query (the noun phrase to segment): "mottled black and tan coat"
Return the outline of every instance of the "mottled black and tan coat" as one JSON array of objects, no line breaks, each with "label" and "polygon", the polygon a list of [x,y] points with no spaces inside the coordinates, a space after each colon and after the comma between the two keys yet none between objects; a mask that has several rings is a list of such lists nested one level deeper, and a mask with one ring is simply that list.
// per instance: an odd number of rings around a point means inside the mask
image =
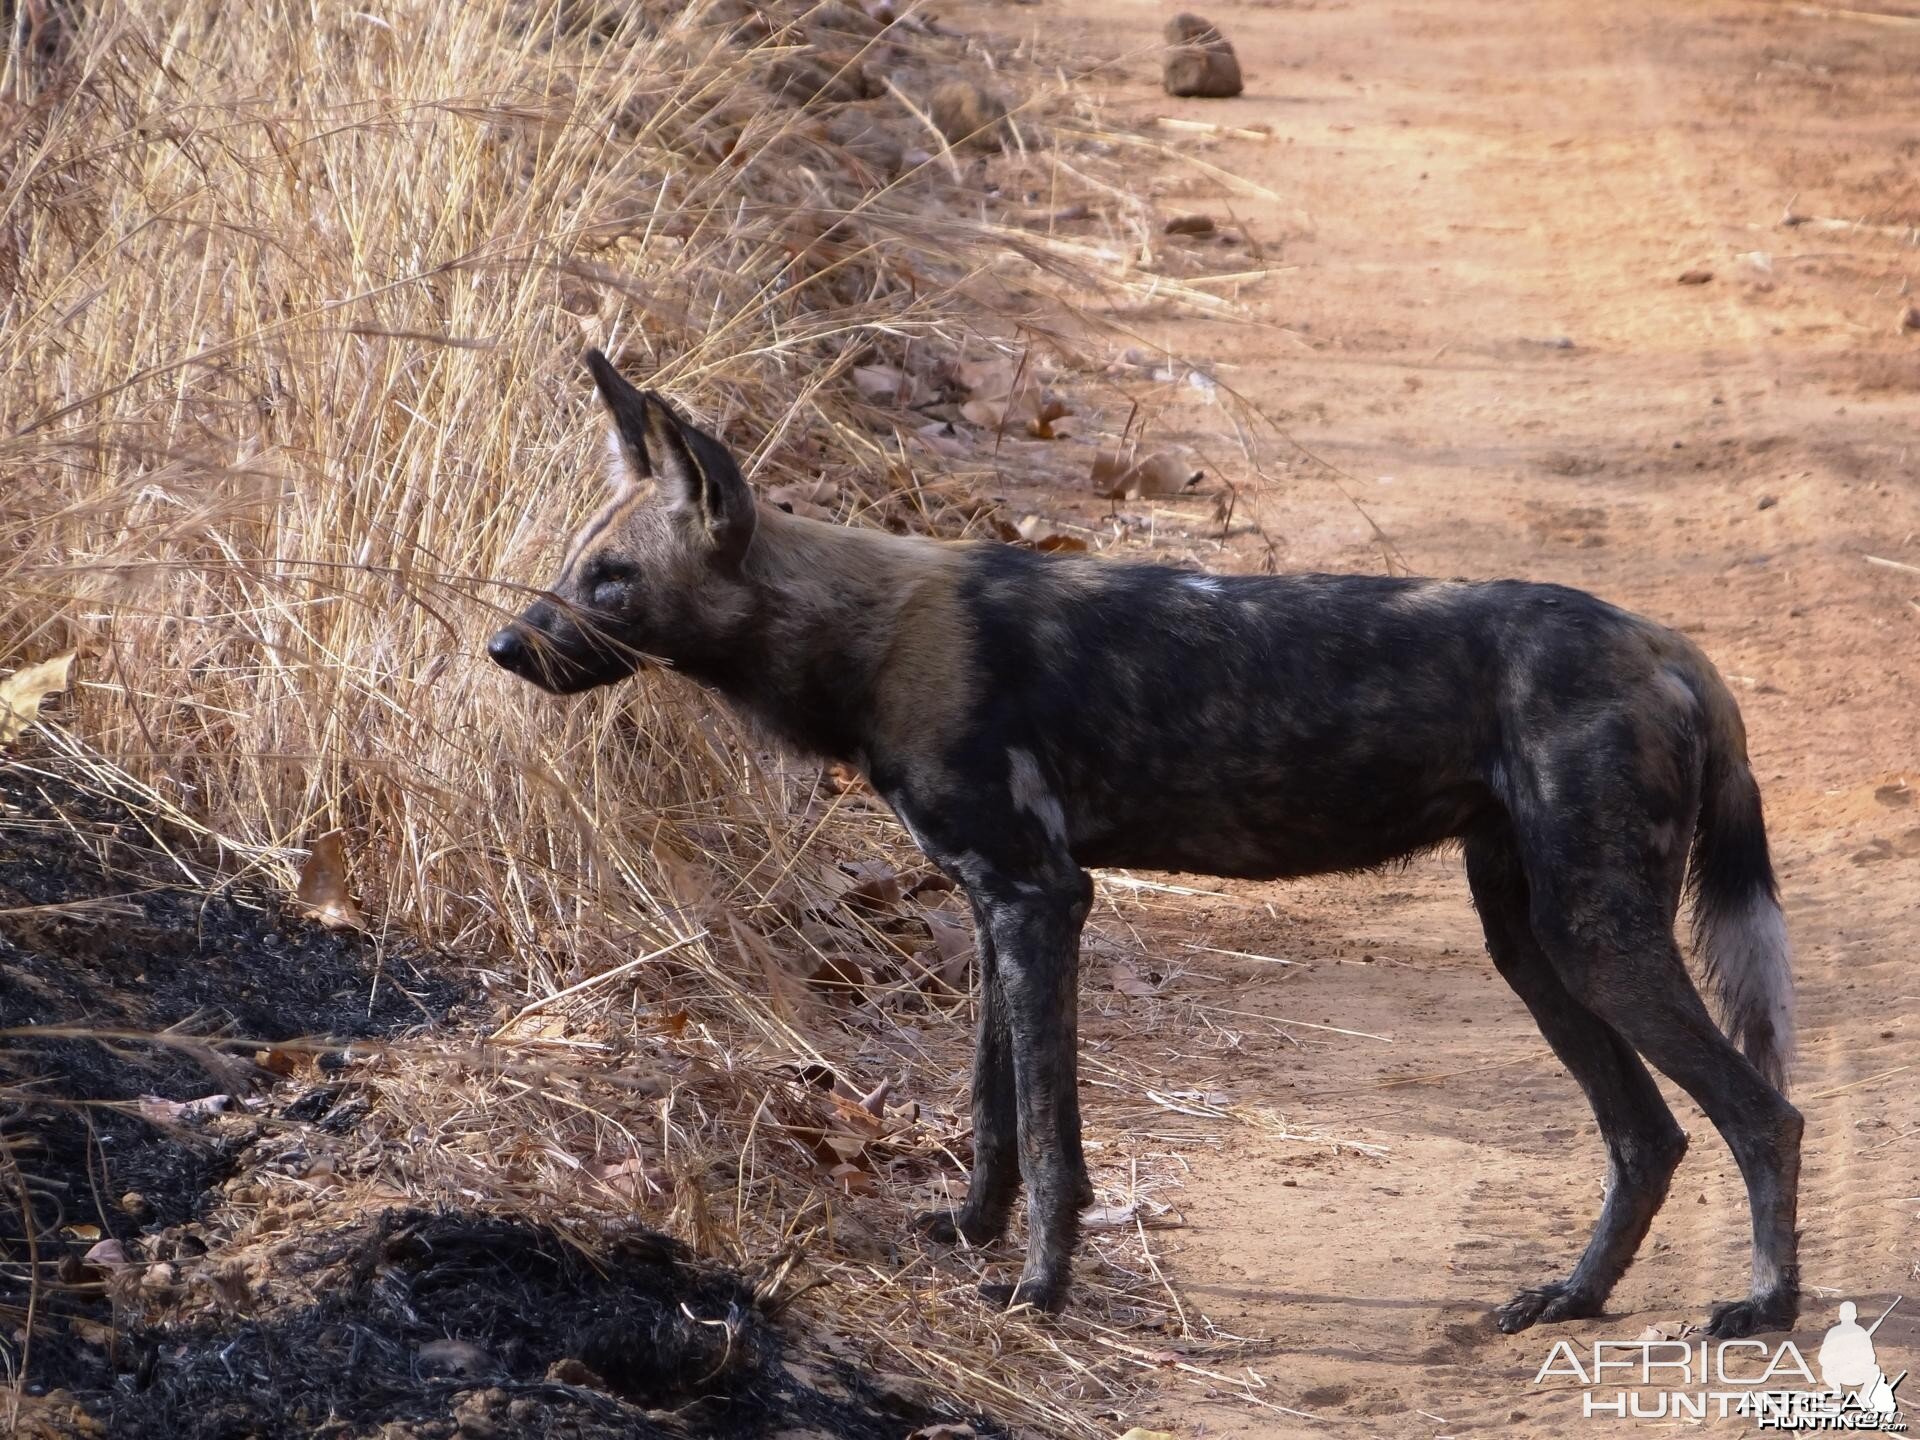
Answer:
[{"label": "mottled black and tan coat", "polygon": [[[757,502],[723,446],[623,379],[597,351],[588,362],[612,416],[617,493],[579,534],[552,589],[489,642],[500,665],[561,694],[621,680],[652,660],[703,684],[791,746],[858,766],[930,858],[966,889],[978,928],[980,991],[972,1187],[958,1212],[928,1217],[935,1237],[982,1243],[1002,1235],[1024,1182],[1030,1231],[1024,1274],[996,1298],[1051,1309],[1065,1302],[1078,1213],[1091,1200],[1075,1089],[1078,947],[1092,892],[1088,867],[1125,866],[1261,879],[1372,867],[1457,841],[1493,959],[1591,1101],[1607,1146],[1610,1184],[1594,1236],[1568,1278],[1523,1291],[1498,1312],[1503,1329],[1597,1313],[1645,1234],[1687,1143],[1642,1060],[1654,1064],[1697,1100],[1734,1152],[1748,1185],[1755,1256],[1750,1297],[1715,1307],[1708,1329],[1724,1337],[1792,1324],[1797,1306],[1795,1211],[1801,1118],[1781,1092],[1792,1037],[1789,955],[1739,711],[1708,660],[1682,636],[1582,593],[1554,586],[1351,576],[1231,577],[898,536],[820,523]],[[1675,913],[1690,882],[1699,946],[1736,1047],[1709,1016],[1674,940]]]}]

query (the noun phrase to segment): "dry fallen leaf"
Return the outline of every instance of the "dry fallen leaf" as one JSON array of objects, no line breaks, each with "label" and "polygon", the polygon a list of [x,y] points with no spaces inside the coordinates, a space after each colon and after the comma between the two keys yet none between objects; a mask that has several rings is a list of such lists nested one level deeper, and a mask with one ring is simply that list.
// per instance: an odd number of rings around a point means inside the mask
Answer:
[{"label": "dry fallen leaf", "polygon": [[887,908],[899,902],[902,889],[898,873],[883,861],[878,860],[840,861],[839,869],[854,880],[839,898],[853,907],[869,910]]},{"label": "dry fallen leaf", "polygon": [[141,1095],[137,1102],[139,1113],[145,1119],[157,1124],[176,1124],[206,1118],[227,1109],[232,1097],[226,1094],[215,1094],[188,1101],[176,1101],[153,1095]]},{"label": "dry fallen leaf", "polygon": [[1096,1206],[1081,1212],[1080,1223],[1083,1228],[1096,1230],[1107,1229],[1114,1230],[1132,1228],[1140,1212],[1137,1204],[1128,1204],[1121,1206]]},{"label": "dry fallen leaf", "polygon": [[950,423],[946,421],[934,421],[911,432],[914,443],[934,453],[951,457],[965,456],[966,447],[956,436]]},{"label": "dry fallen leaf", "polygon": [[113,1343],[116,1334],[110,1325],[78,1317],[74,1317],[68,1322],[71,1333],[83,1343],[97,1347],[107,1347]]},{"label": "dry fallen leaf", "polygon": [[886,1090],[891,1089],[891,1081],[884,1082],[878,1094],[881,1110],[872,1109],[868,1102],[870,1096],[859,1093],[842,1079],[836,1077],[835,1088],[828,1094],[843,1130],[867,1140],[879,1138],[884,1130],[883,1115]]},{"label": "dry fallen leaf", "polygon": [[1178,451],[1166,449],[1136,460],[1127,451],[1106,451],[1096,455],[1090,475],[1096,492],[1105,498],[1130,499],[1180,494],[1200,481],[1205,473],[1192,464],[1191,458]]},{"label": "dry fallen leaf", "polygon": [[91,1440],[107,1435],[102,1423],[88,1414],[67,1390],[57,1388],[40,1397],[29,1390],[12,1389],[8,1398],[11,1428],[9,1440]]},{"label": "dry fallen leaf", "polygon": [[1029,394],[1021,397],[999,397],[966,401],[960,408],[961,416],[970,423],[987,430],[1000,431],[1017,424],[1024,424],[1037,415],[1038,405]]},{"label": "dry fallen leaf", "polygon": [[871,1174],[850,1163],[841,1163],[829,1171],[829,1176],[840,1184],[847,1194],[869,1195],[875,1192],[876,1182]]},{"label": "dry fallen leaf", "polygon": [[954,369],[955,380],[968,392],[969,399],[960,407],[961,417],[973,425],[996,431],[1020,428],[1040,439],[1053,439],[1052,422],[1069,414],[1062,402],[1043,395],[1036,374],[1007,357],[990,360],[961,362]]},{"label": "dry fallen leaf", "polygon": [[670,1184],[659,1167],[650,1167],[640,1158],[629,1158],[612,1163],[596,1160],[586,1161],[583,1166],[587,1173],[610,1188],[632,1199],[643,1199],[650,1193],[664,1193]]},{"label": "dry fallen leaf", "polygon": [[935,910],[927,910],[923,913],[939,957],[936,974],[944,984],[956,992],[965,992],[968,966],[974,956],[975,942],[971,926]]},{"label": "dry fallen leaf", "polygon": [[1152,1431],[1137,1426],[1131,1428],[1117,1439],[1119,1440],[1177,1440],[1172,1432]]},{"label": "dry fallen leaf", "polygon": [[362,928],[363,917],[348,893],[346,864],[342,831],[332,830],[318,837],[312,844],[308,858],[301,868],[295,898],[305,916],[331,929]]},{"label": "dry fallen leaf", "polygon": [[1050,399],[1040,406],[1037,412],[1027,423],[1028,432],[1034,439],[1049,440],[1058,438],[1058,433],[1054,427],[1055,422],[1070,416],[1071,412],[1065,404],[1056,399]]},{"label": "dry fallen leaf", "polygon": [[822,479],[809,482],[797,482],[774,487],[766,492],[768,501],[791,513],[814,519],[831,520],[835,518],[834,513],[829,507],[838,498],[839,486]]},{"label": "dry fallen leaf", "polygon": [[1043,553],[1088,551],[1089,547],[1084,539],[1052,529],[1046,518],[1038,515],[1028,515],[1013,530],[1020,543]]},{"label": "dry fallen leaf", "polygon": [[66,689],[74,651],[21,668],[5,680],[0,680],[0,745],[11,744],[37,717],[42,701],[49,695]]},{"label": "dry fallen leaf", "polygon": [[1155,987],[1141,976],[1131,965],[1121,962],[1113,965],[1113,981],[1116,991],[1134,998],[1152,998],[1159,993]]},{"label": "dry fallen leaf", "polygon": [[862,397],[876,401],[899,401],[905,396],[910,386],[909,378],[902,370],[890,365],[855,366],[851,372],[855,385]]},{"label": "dry fallen leaf", "polygon": [[862,997],[867,980],[860,966],[849,957],[839,954],[827,954],[808,977],[809,984],[835,998],[856,1001]]},{"label": "dry fallen leaf", "polygon": [[883,1078],[873,1090],[859,1098],[859,1106],[876,1119],[884,1117],[886,1101],[893,1087],[892,1078]]},{"label": "dry fallen leaf", "polygon": [[106,1238],[91,1246],[83,1258],[83,1263],[96,1269],[109,1270],[128,1264],[122,1244],[115,1238]]},{"label": "dry fallen leaf", "polygon": [[961,361],[954,366],[954,378],[960,386],[967,390],[971,398],[982,399],[1002,398],[1011,393],[1020,368],[1014,361],[1004,357],[996,357],[985,361]]}]

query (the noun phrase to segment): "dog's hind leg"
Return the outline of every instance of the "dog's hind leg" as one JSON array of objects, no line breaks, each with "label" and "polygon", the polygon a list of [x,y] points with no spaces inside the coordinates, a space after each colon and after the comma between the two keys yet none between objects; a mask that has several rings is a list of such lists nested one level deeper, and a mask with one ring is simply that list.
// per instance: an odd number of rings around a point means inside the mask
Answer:
[{"label": "dog's hind leg", "polygon": [[1747,1185],[1753,1232],[1753,1280],[1748,1299],[1715,1305],[1706,1328],[1717,1339],[1791,1327],[1798,1310],[1796,1208],[1802,1116],[1716,1026],[1689,975],[1674,937],[1664,866],[1651,855],[1629,809],[1616,806],[1584,817],[1561,815],[1521,832],[1533,930],[1565,988],[1696,1101],[1731,1149]]},{"label": "dog's hind leg", "polygon": [[1020,1185],[1015,1078],[1010,1027],[989,918],[977,904],[974,909],[979,990],[979,1014],[972,1083],[973,1163],[967,1198],[957,1210],[929,1212],[918,1217],[916,1224],[932,1238],[945,1243],[986,1244],[1004,1235]]},{"label": "dog's hind leg", "polygon": [[1583,1090],[1595,1114],[1608,1154],[1608,1183],[1601,1213],[1586,1249],[1568,1278],[1522,1291],[1496,1311],[1499,1328],[1510,1334],[1536,1323],[1597,1315],[1616,1282],[1630,1265],[1665,1195],[1688,1142],[1643,1064],[1614,1030],[1572,997],[1532,934],[1527,885],[1511,833],[1503,823],[1497,832],[1474,835],[1466,846],[1467,875],[1493,962],[1530,1011],[1551,1047]]}]

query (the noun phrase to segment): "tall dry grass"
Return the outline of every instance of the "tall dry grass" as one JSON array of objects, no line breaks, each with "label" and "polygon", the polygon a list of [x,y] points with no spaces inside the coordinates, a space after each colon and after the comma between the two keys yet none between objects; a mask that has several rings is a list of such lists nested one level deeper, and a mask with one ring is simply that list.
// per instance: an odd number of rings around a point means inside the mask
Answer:
[{"label": "tall dry grass", "polygon": [[561,712],[487,669],[475,645],[499,612],[514,609],[601,484],[594,409],[575,358],[584,342],[606,343],[740,442],[758,478],[798,474],[832,430],[848,362],[952,319],[939,223],[915,236],[900,205],[858,206],[880,188],[810,111],[771,98],[768,81],[804,29],[747,46],[700,7],[476,5],[103,7],[65,39],[75,53],[6,118],[4,366],[5,651],[19,656],[79,645],[85,679],[74,727],[280,883],[314,832],[345,828],[370,912],[462,950],[516,957],[530,991],[575,981],[609,956],[679,934],[662,857],[714,853],[756,862],[793,846],[788,789],[653,691],[628,691]]},{"label": "tall dry grass", "polygon": [[[885,1242],[913,1199],[871,1165],[866,1213],[825,1172],[821,1138],[839,1122],[814,1081],[901,1078],[935,1103],[910,1122],[877,1109],[898,1150],[952,1173],[960,1154],[966,1000],[925,982],[930,955],[856,903],[836,862],[895,840],[876,810],[744,740],[701,696],[661,681],[557,706],[486,664],[483,637],[541,576],[601,485],[598,414],[576,356],[600,343],[728,436],[761,483],[828,475],[879,512],[934,515],[952,494],[923,451],[871,422],[846,370],[956,338],[1048,258],[956,190],[963,169],[895,96],[799,103],[858,74],[882,47],[901,94],[938,78],[959,48],[904,26],[881,38],[839,6],[404,0],[374,6],[109,1],[9,58],[0,110],[0,668],[77,648],[76,684],[54,736],[68,756],[121,772],[222,857],[203,873],[289,888],[314,836],[343,831],[356,894],[376,933],[416,937],[489,981],[502,1028],[370,1056],[365,1069],[381,1103],[356,1172],[373,1190],[530,1207],[586,1225],[640,1211],[784,1285],[800,1266],[846,1282],[834,1304],[868,1306],[870,1356],[1065,1432],[1094,1422],[1010,1377],[1014,1356],[1060,1366],[1056,1339],[978,1335],[996,1322],[939,1308],[943,1283],[883,1281]],[[822,1009],[807,977],[849,963],[864,999],[860,1016]],[[1098,1367],[1075,1361],[1062,1382],[1098,1394]]]},{"label": "tall dry grass", "polygon": [[73,727],[282,884],[312,833],[345,828],[370,911],[458,950],[515,956],[531,991],[574,981],[608,956],[675,936],[691,857],[720,855],[773,874],[792,860],[790,780],[752,764],[673,693],[637,688],[561,711],[485,666],[476,642],[523,598],[601,486],[598,412],[576,362],[583,343],[603,343],[730,436],[762,481],[854,467],[919,483],[879,442],[847,427],[847,365],[954,325],[966,279],[965,227],[831,137],[836,127],[774,93],[813,29],[730,24],[719,6],[546,7],[485,3],[470,6],[104,8],[67,40],[79,52],[6,116],[4,397],[5,650],[19,656],[79,645],[86,679]]}]

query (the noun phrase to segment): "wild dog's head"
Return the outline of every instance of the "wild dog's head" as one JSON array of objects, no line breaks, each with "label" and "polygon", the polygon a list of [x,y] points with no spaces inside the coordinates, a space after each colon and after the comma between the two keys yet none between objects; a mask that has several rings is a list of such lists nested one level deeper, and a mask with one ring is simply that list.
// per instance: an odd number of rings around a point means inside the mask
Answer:
[{"label": "wild dog's head", "polygon": [[681,419],[661,396],[632,387],[599,350],[590,350],[585,359],[610,414],[615,493],[576,536],[554,584],[526,611],[491,637],[487,653],[500,666],[556,694],[571,694],[627,678],[649,657],[698,672],[737,647],[752,610],[752,594],[741,571],[756,525],[755,499],[733,460],[719,442]]}]

